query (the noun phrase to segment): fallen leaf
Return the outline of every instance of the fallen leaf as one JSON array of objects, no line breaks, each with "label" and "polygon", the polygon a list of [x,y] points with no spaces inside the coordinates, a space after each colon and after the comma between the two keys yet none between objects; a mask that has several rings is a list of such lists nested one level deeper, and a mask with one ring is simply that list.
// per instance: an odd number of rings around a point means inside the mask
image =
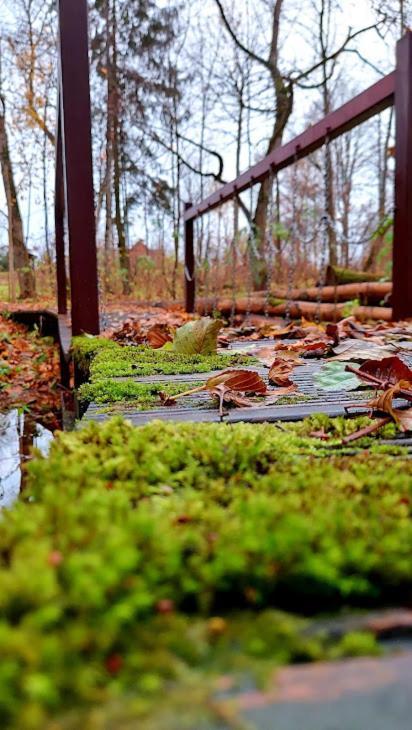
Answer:
[{"label": "fallen leaf", "polygon": [[376,345],[375,343],[363,340],[353,339],[348,339],[336,347],[334,349],[335,356],[330,360],[343,360],[347,361],[352,360],[369,360],[372,358],[376,360],[382,360],[392,356],[395,348],[383,347]]},{"label": "fallen leaf", "polygon": [[295,326],[293,323],[291,323],[285,327],[281,328],[273,325],[266,324],[259,328],[260,333],[265,337],[276,338],[281,338],[289,334]]},{"label": "fallen leaf", "polygon": [[299,353],[288,349],[278,352],[272,347],[265,347],[251,351],[250,354],[257,358],[263,365],[270,368],[275,358],[282,358],[283,360],[293,362],[294,366],[306,364],[300,357]]},{"label": "fallen leaf", "polygon": [[351,364],[344,362],[338,362],[328,360],[313,377],[315,385],[321,390],[330,391],[347,391],[357,389],[360,385],[359,380],[355,374],[346,371],[346,366]]},{"label": "fallen leaf", "polygon": [[358,371],[360,379],[363,374],[369,375],[379,380],[387,383],[393,385],[397,384],[401,380],[412,383],[412,370],[398,357],[393,356],[380,360],[370,360],[363,364]]},{"label": "fallen leaf", "polygon": [[400,391],[408,389],[410,382],[401,380],[399,382],[386,390],[381,394],[367,403],[367,405],[375,410],[381,411],[388,414],[395,422],[399,427],[401,431],[412,431],[412,408],[405,409],[395,408],[393,406],[393,400],[396,396],[400,395]]},{"label": "fallen leaf", "polygon": [[223,385],[229,390],[236,391],[243,394],[247,393],[255,395],[265,395],[267,391],[266,385],[262,378],[254,371],[243,369],[229,369],[209,378],[204,384],[178,394],[170,398],[164,393],[159,394],[163,405],[174,405],[177,399],[186,396],[205,391],[213,391],[219,386]]},{"label": "fallen leaf", "polygon": [[313,341],[315,342],[302,343],[302,350],[303,348],[302,356],[306,358],[313,357],[322,357],[330,348],[330,343],[322,341]]},{"label": "fallen leaf", "polygon": [[271,384],[282,386],[289,386],[293,384],[289,376],[293,373],[294,366],[293,362],[288,361],[282,358],[276,358],[272,363],[269,372],[268,377]]},{"label": "fallen leaf", "polygon": [[148,344],[154,349],[158,349],[164,346],[168,342],[172,342],[173,338],[170,329],[168,325],[157,324],[151,327],[148,331],[146,337]]},{"label": "fallen leaf", "polygon": [[174,397],[167,394],[166,392],[160,391],[159,394],[159,398],[162,405],[167,406],[172,406],[176,404],[176,401]]},{"label": "fallen leaf", "polygon": [[176,331],[173,343],[173,348],[175,352],[188,355],[195,354],[199,354],[206,355],[215,354],[217,349],[217,340],[218,334],[223,325],[222,321],[206,317],[185,324]]},{"label": "fallen leaf", "polygon": [[210,390],[214,388],[218,385],[223,384],[228,388],[245,393],[266,395],[267,388],[265,383],[258,373],[254,371],[243,369],[230,369],[208,379],[205,384],[201,389],[204,390]]},{"label": "fallen leaf", "polygon": [[222,418],[224,414],[223,407],[223,403],[225,403],[239,407],[250,407],[254,405],[254,402],[247,398],[242,393],[230,389],[223,382],[209,391],[212,396],[216,396],[219,400],[219,414]]}]

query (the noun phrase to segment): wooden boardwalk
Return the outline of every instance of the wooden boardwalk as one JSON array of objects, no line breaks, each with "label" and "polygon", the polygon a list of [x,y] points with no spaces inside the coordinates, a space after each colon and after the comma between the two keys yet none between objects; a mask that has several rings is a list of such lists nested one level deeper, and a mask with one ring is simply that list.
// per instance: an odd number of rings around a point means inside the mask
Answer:
[{"label": "wooden boardwalk", "polygon": [[[256,399],[256,405],[248,408],[227,408],[224,421],[229,423],[244,422],[256,423],[280,421],[296,421],[317,413],[323,413],[331,417],[341,416],[346,413],[345,407],[364,404],[369,397],[365,390],[353,391],[339,391],[329,392],[318,389],[314,381],[314,376],[324,364],[326,360],[309,360],[304,365],[296,367],[290,378],[299,386],[297,392],[282,398],[279,403],[268,406]],[[175,405],[165,406],[160,404],[146,410],[142,410],[131,405],[111,404],[102,405],[91,402],[84,416],[84,420],[103,421],[111,417],[115,413],[121,413],[135,425],[142,425],[154,419],[181,422],[221,422],[216,402],[206,391],[185,397],[177,401]],[[222,371],[215,371],[207,373],[197,373],[178,375],[160,375],[141,377],[113,378],[113,380],[131,380],[143,384],[181,384],[181,391],[189,390],[192,384],[203,382],[209,377]],[[258,372],[275,394],[276,389],[268,384],[268,369],[262,366],[245,365],[241,367]],[[226,352],[230,354],[231,350],[238,351],[251,343],[235,342]],[[365,408],[351,408],[351,413],[365,413]],[[275,341],[265,340],[260,344],[270,346]]]}]

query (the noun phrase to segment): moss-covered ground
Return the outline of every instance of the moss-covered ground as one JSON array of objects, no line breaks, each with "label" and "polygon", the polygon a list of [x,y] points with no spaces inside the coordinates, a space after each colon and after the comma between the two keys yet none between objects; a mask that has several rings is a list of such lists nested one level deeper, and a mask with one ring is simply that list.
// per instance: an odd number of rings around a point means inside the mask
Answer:
[{"label": "moss-covered ground", "polygon": [[[190,714],[213,715],[212,689],[215,677],[229,673],[240,681],[246,676],[262,683],[268,671],[283,663],[378,651],[370,634],[355,634],[339,640],[307,630],[313,615],[405,602],[412,596],[412,462],[400,448],[380,445],[380,438],[362,439],[357,455],[339,447],[341,437],[360,423],[319,416],[295,425],[168,424],[158,421],[137,429],[118,417],[102,425],[90,424],[76,432],[58,436],[47,459],[39,456],[28,465],[26,485],[22,500],[2,516],[0,536],[0,715],[3,727],[31,729],[62,728],[201,728],[200,720],[186,719],[180,703],[191,693]],[[326,444],[309,435],[322,427],[331,436]],[[158,717],[159,702],[167,692],[170,702]],[[388,425],[381,436],[392,436],[394,427]],[[220,717],[220,727],[230,722]]]},{"label": "moss-covered ground", "polygon": [[77,361],[84,370],[89,370],[91,380],[95,381],[102,378],[109,378],[133,376],[169,375],[195,373],[203,373],[235,366],[256,364],[256,360],[247,355],[236,354],[194,355],[183,355],[167,349],[154,350],[150,347],[140,346],[122,346],[114,342],[100,338],[88,338],[80,337],[74,339],[74,354]]},{"label": "moss-covered ground", "polygon": [[[380,653],[374,635],[364,632],[335,636],[319,628],[319,616],[408,602],[412,594],[412,461],[401,447],[384,445],[383,438],[395,436],[395,426],[387,425],[379,434],[342,447],[342,437],[366,423],[368,419],[332,420],[320,415],[297,424],[184,424],[153,422],[138,429],[119,417],[100,425],[89,423],[70,434],[59,434],[47,458],[37,456],[27,467],[23,498],[0,519],[0,726],[14,730],[195,730],[243,726],[214,700],[221,687],[263,685],[275,668],[287,663]],[[231,366],[255,364],[248,355],[185,356],[140,346],[122,346],[108,339],[83,337],[74,339],[75,361],[88,381],[80,388],[80,399],[110,408],[150,408],[159,403],[160,390],[171,396],[181,391],[182,383],[139,383],[132,377],[189,373],[202,373]],[[305,400],[306,396],[292,394],[277,403]],[[313,432],[328,433],[327,442],[313,437]]]}]

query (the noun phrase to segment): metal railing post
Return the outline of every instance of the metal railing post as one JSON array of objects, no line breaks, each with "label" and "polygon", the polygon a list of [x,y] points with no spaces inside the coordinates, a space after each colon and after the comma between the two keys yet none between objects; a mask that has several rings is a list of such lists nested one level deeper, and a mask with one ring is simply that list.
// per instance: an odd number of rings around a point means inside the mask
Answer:
[{"label": "metal railing post", "polygon": [[89,55],[87,0],[58,0],[59,16],[60,64],[60,91],[63,159],[68,233],[69,240],[72,328],[73,336],[82,333],[99,334],[98,282],[92,160],[89,70]]},{"label": "metal railing post", "polygon": [[408,32],[397,44],[397,58],[395,90],[396,140],[395,205],[393,247],[393,272],[392,313],[393,319],[404,319],[412,316],[412,33]]},{"label": "metal railing post", "polygon": [[[190,218],[184,220],[184,238],[185,254],[184,258],[185,292],[185,306],[186,312],[191,313],[195,312],[195,269],[194,246],[194,218]],[[192,203],[185,203],[185,211],[192,207]]]},{"label": "metal railing post", "polygon": [[55,232],[56,266],[57,300],[59,314],[67,314],[67,286],[65,260],[64,219],[65,214],[64,197],[64,183],[63,160],[60,110],[58,107],[58,112],[56,142],[56,154],[55,159],[56,163],[55,178],[55,204],[54,208],[55,218]]}]

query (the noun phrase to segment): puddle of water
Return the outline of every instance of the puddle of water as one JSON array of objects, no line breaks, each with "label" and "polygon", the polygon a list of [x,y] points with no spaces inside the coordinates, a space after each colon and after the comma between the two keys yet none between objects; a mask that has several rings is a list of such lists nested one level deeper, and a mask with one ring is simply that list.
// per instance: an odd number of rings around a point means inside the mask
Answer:
[{"label": "puddle of water", "polygon": [[6,414],[0,414],[0,508],[10,507],[18,497],[21,488],[22,474],[21,465],[28,457],[28,449],[32,445],[39,449],[43,455],[47,455],[54,435],[38,423],[28,434],[25,429],[24,414],[19,414],[17,410],[13,410]]}]

